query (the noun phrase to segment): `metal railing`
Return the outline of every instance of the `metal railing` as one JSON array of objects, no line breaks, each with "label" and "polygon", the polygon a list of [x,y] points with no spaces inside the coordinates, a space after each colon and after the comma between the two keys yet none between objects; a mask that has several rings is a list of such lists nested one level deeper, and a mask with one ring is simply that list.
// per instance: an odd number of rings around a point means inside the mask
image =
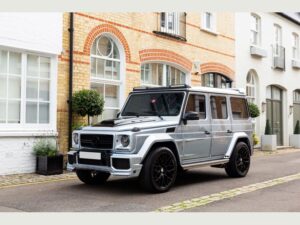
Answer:
[{"label": "metal railing", "polygon": [[155,33],[169,36],[186,41],[186,13],[184,12],[163,12],[157,14],[157,27],[155,31],[152,31]]},{"label": "metal railing", "polygon": [[279,69],[285,70],[285,48],[283,46],[276,44],[274,45],[272,45],[273,64],[273,67]]}]

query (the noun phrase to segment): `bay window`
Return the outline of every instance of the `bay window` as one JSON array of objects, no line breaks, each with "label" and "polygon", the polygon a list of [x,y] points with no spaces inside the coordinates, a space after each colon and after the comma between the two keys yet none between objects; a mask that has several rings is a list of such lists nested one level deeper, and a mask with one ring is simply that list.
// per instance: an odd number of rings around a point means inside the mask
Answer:
[{"label": "bay window", "polygon": [[16,127],[23,127],[30,124],[39,124],[50,125],[50,102],[51,96],[55,97],[51,90],[51,82],[53,81],[52,74],[51,58],[32,54],[0,49],[0,127],[4,124],[20,124]]}]

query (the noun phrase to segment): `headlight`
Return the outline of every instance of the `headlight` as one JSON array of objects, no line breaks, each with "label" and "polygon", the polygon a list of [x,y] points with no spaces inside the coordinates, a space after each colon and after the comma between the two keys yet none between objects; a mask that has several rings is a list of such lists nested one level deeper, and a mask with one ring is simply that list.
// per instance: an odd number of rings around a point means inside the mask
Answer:
[{"label": "headlight", "polygon": [[130,137],[127,135],[122,135],[121,138],[121,143],[123,147],[127,147],[130,143]]},{"label": "headlight", "polygon": [[74,133],[73,136],[73,140],[76,145],[79,143],[79,137],[78,133]]}]

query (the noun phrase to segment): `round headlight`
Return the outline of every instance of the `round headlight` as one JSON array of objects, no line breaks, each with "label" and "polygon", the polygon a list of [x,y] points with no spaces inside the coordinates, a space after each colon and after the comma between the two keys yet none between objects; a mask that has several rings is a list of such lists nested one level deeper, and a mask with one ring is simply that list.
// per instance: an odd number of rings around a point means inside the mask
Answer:
[{"label": "round headlight", "polygon": [[79,143],[79,137],[78,133],[74,133],[73,136],[73,140],[76,145]]},{"label": "round headlight", "polygon": [[130,143],[130,139],[128,135],[122,135],[121,138],[121,143],[123,147],[127,147]]}]

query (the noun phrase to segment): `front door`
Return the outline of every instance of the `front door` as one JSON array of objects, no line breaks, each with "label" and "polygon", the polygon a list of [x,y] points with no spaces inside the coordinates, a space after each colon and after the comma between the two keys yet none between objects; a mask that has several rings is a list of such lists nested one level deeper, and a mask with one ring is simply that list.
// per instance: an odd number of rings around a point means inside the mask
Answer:
[{"label": "front door", "polygon": [[297,121],[300,121],[300,90],[296,90],[295,92],[294,90],[294,99],[293,114],[294,119],[293,119],[294,121],[293,132],[297,123]]},{"label": "front door", "polygon": [[267,120],[269,120],[272,134],[276,134],[277,136],[277,145],[279,145],[279,146],[283,144],[282,129],[282,90],[277,87],[273,86],[269,86],[267,92],[268,97],[267,102]]},{"label": "front door", "polygon": [[212,136],[211,157],[214,158],[223,158],[228,148],[233,135],[231,122],[228,111],[228,107],[227,98],[224,96],[212,95],[210,97],[210,103],[212,122]]},{"label": "front door", "polygon": [[182,125],[183,147],[183,164],[191,163],[195,163],[206,159],[210,156],[211,140],[211,128],[210,119],[207,115],[207,94],[197,94],[191,93],[188,98],[186,107],[185,112],[197,112],[200,120],[187,120],[185,126],[183,123]]}]

